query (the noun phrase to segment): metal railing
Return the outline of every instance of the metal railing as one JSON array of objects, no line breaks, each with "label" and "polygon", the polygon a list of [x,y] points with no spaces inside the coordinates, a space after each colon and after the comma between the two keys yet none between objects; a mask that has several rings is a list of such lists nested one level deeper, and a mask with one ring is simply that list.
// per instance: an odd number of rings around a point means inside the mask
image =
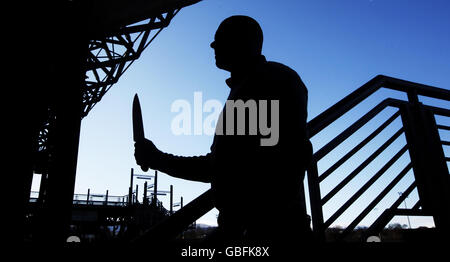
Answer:
[{"label": "metal railing", "polygon": [[[131,195],[133,199],[130,203],[129,198],[129,194],[120,196],[116,195],[100,194],[74,194],[73,199],[73,205],[79,205],[112,206],[128,206],[133,205],[139,203],[136,199],[136,193],[134,190]],[[30,203],[37,203],[40,201],[39,198],[40,191],[31,191],[30,194],[30,200],[29,198]],[[142,204],[154,205],[155,197],[154,199],[152,193],[149,197],[148,195],[145,202],[143,199]],[[163,207],[163,202],[157,199],[156,200],[156,206]],[[160,192],[165,192],[164,190]]]},{"label": "metal railing", "polygon": [[[450,91],[434,87],[414,83],[384,76],[378,76],[309,122],[310,137],[313,137],[382,87],[399,91],[406,93],[409,101],[387,98],[314,153],[312,163],[308,171],[308,182],[310,193],[311,210],[314,231],[323,241],[325,231],[346,211],[383,176],[390,176],[391,180],[380,192],[370,199],[366,198],[367,204],[342,232],[338,239],[344,240],[369,213],[386,197],[408,172],[412,170],[414,174],[414,180],[397,200],[370,225],[364,236],[377,235],[394,216],[407,214],[420,216],[424,215],[433,216],[437,227],[447,230],[449,222],[443,222],[448,216],[450,207],[449,203],[450,186],[445,154],[442,147],[445,143],[440,140],[436,126],[435,115],[450,117],[450,109],[440,108],[424,105],[419,102],[419,95],[443,100],[450,101]],[[326,194],[322,195],[320,191],[321,183],[390,125],[398,118],[401,118],[401,127],[371,154],[352,170]],[[402,135],[406,138],[406,143],[390,158],[384,161],[384,165],[380,168],[362,185],[357,185],[356,192],[345,197],[345,201],[324,222],[323,207],[376,159]],[[387,107],[398,109],[388,119],[336,161],[326,170],[319,173],[317,165],[319,161],[365,125]],[[411,209],[405,210],[398,207],[415,188],[418,192],[419,200]],[[395,164],[402,165],[401,171],[396,174],[386,173]],[[398,160],[408,152],[410,157],[409,162]],[[439,124],[439,128],[448,130],[448,126]],[[433,172],[435,177],[430,177]],[[435,194],[431,191],[440,192]]]},{"label": "metal railing", "polygon": [[[319,240],[325,240],[325,231],[335,221],[382,177],[403,156],[409,153],[410,161],[403,164],[401,171],[396,174],[387,174],[393,178],[372,200],[367,200],[368,204],[341,233],[340,239],[344,239],[380,202],[399,182],[406,174],[412,170],[414,174],[414,180],[390,207],[384,211],[366,231],[366,235],[377,234],[395,215],[428,215],[433,216],[436,227],[448,233],[450,220],[450,184],[447,165],[449,158],[444,155],[443,146],[449,146],[449,141],[442,141],[439,137],[439,130],[450,130],[449,126],[442,124],[436,125],[435,115],[450,117],[450,109],[428,106],[419,102],[419,96],[450,101],[450,91],[443,89],[379,75],[310,121],[308,127],[310,138],[313,138],[382,87],[402,92],[407,95],[408,100],[403,100],[388,98],[384,100],[336,136],[329,142],[315,151],[312,162],[307,171],[310,205],[314,232]],[[173,238],[185,228],[214,207],[209,190],[170,217],[162,223],[147,231],[140,240],[147,241],[154,239]],[[327,203],[354,179],[397,140],[400,136],[405,137],[406,143],[395,154],[385,161],[382,167],[351,195],[347,197],[344,203],[324,221],[323,206]],[[321,194],[321,183],[347,162],[353,156],[377,137],[397,119],[401,119],[402,126],[371,154],[352,170],[325,195]],[[355,145],[323,172],[318,172],[318,162],[326,156],[378,115],[386,108],[392,108],[397,109],[392,115],[361,141]],[[419,200],[411,209],[400,209],[399,206],[414,189],[418,190]]]},{"label": "metal railing", "polygon": [[[124,206],[128,205],[128,195],[119,196],[104,194],[74,194],[73,199],[73,205],[97,205],[118,206]],[[30,202],[39,202],[39,191],[31,191],[30,196]]]}]

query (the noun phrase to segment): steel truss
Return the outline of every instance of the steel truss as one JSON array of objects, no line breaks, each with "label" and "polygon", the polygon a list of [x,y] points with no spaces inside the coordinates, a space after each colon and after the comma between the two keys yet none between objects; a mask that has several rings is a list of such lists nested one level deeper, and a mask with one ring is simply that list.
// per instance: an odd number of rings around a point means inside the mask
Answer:
[{"label": "steel truss", "polygon": [[[123,27],[93,38],[89,42],[88,46],[89,52],[85,67],[86,69],[86,77],[84,86],[82,88],[82,109],[81,118],[84,118],[126,71],[163,29],[168,26],[173,18],[180,9],[173,9],[146,19],[140,22]],[[49,108],[46,121],[42,125],[39,134],[38,141],[37,160],[34,166],[35,173],[41,173],[46,172],[51,149],[51,143],[49,143],[54,123],[55,117],[50,106]]]}]

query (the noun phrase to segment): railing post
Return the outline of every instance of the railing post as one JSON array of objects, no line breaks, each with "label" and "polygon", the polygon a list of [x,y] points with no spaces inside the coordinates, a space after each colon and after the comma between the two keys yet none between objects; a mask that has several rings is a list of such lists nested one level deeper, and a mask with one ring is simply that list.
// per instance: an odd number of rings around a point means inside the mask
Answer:
[{"label": "railing post", "polygon": [[134,170],[135,169],[131,168],[130,181],[130,188],[133,188],[133,184]]},{"label": "railing post", "polygon": [[148,204],[147,193],[147,180],[144,184],[144,188],[143,191],[144,189],[143,198],[143,204],[146,205]]},{"label": "railing post", "polygon": [[109,190],[106,190],[105,201],[105,205],[108,205],[108,196]]},{"label": "railing post", "polygon": [[172,215],[173,211],[173,185],[170,185],[170,215]]},{"label": "railing post", "polygon": [[133,202],[133,198],[132,187],[129,187],[128,201],[128,205],[129,205],[131,206]]},{"label": "railing post", "polygon": [[313,159],[310,166],[307,171],[308,177],[308,184],[310,196],[310,201],[312,220],[313,228],[313,232],[316,238],[320,242],[325,242],[325,231],[323,218],[323,214],[321,202],[320,186],[319,183],[317,165],[317,160]]},{"label": "railing post", "polygon": [[418,98],[417,90],[416,89],[412,89],[408,91],[407,94],[408,99],[409,103],[413,104],[414,105],[419,105],[420,103],[418,99]]},{"label": "railing post", "polygon": [[157,184],[158,174],[156,170],[155,169],[154,185],[154,192],[152,201],[155,207],[157,206]]},{"label": "railing post", "polygon": [[139,203],[138,198],[138,184],[136,184],[135,197],[136,198],[135,201],[137,203]]},{"label": "railing post", "polygon": [[450,179],[444,153],[433,113],[419,103],[404,105],[401,109],[403,123],[410,156],[419,195],[423,210],[433,215],[435,225],[439,232],[444,235],[450,233]]},{"label": "railing post", "polygon": [[86,204],[89,205],[90,191],[90,189],[88,189],[87,195]]}]

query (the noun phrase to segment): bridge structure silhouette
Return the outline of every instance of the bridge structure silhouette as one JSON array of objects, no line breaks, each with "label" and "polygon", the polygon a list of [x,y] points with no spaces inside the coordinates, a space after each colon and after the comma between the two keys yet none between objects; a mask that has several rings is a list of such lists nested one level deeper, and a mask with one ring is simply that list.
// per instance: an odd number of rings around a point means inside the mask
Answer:
[{"label": "bridge structure silhouette", "polygon": [[[344,240],[355,228],[395,187],[406,174],[412,171],[414,180],[393,203],[378,216],[365,232],[365,237],[378,234],[393,217],[399,215],[432,216],[437,230],[442,234],[450,233],[450,179],[448,169],[449,157],[445,155],[444,147],[449,146],[450,141],[441,140],[440,132],[450,130],[448,125],[436,121],[436,117],[450,117],[450,109],[424,104],[420,99],[427,97],[450,102],[450,90],[379,75],[374,78],[313,119],[308,124],[309,135],[313,139],[348,112],[380,89],[389,89],[404,93],[408,99],[386,98],[320,148],[315,148],[313,160],[307,171],[308,198],[311,212],[313,231],[319,241],[325,241],[325,231],[376,183],[384,175],[392,178],[372,199],[368,200],[366,206],[340,234],[339,239]],[[23,215],[24,220],[27,215],[30,199],[30,190],[33,173],[42,174],[42,184],[46,184],[43,202],[41,232],[37,238],[49,242],[61,243],[65,241],[71,218],[81,120],[117,81],[163,28],[167,27],[180,9],[198,2],[198,0],[159,0],[147,1],[97,0],[93,1],[67,1],[57,4],[51,3],[41,9],[48,19],[41,22],[44,27],[42,49],[51,52],[51,59],[37,59],[46,65],[36,73],[42,78],[50,69],[57,78],[36,95],[35,110],[33,117],[31,152],[33,160],[25,167],[21,184]],[[136,241],[147,242],[172,239],[213,207],[211,192],[207,191],[139,236]],[[324,217],[323,208],[380,155],[399,137],[403,137],[406,143],[392,156],[366,181],[352,194],[328,217]],[[401,127],[392,134],[372,153],[365,157],[361,163],[345,174],[341,180],[324,194],[321,185],[364,147],[383,133],[395,121],[400,121]],[[386,108],[395,109],[391,116],[323,171],[318,168],[322,160]],[[418,191],[419,200],[409,209],[399,207],[412,191]],[[405,154],[409,159],[398,173],[389,172],[390,168]],[[46,27],[56,19],[62,22],[58,25]],[[66,43],[55,47],[51,44],[58,41]],[[64,51],[66,55],[61,59],[57,55]],[[59,89],[63,82],[64,90]]]},{"label": "bridge structure silhouette", "polygon": [[126,0],[96,0],[92,1],[75,0],[71,1],[47,1],[27,4],[25,15],[28,22],[26,29],[28,39],[35,39],[34,44],[35,52],[30,51],[29,68],[33,68],[30,74],[28,85],[36,88],[30,88],[31,106],[30,137],[29,144],[24,147],[24,151],[29,152],[31,161],[25,161],[17,188],[20,193],[22,219],[25,224],[28,210],[33,173],[42,175],[41,184],[45,185],[42,211],[40,212],[41,230],[37,237],[43,241],[61,243],[65,241],[70,223],[73,200],[81,121],[119,79],[162,30],[168,26],[173,18],[182,8],[199,2],[199,0]]}]

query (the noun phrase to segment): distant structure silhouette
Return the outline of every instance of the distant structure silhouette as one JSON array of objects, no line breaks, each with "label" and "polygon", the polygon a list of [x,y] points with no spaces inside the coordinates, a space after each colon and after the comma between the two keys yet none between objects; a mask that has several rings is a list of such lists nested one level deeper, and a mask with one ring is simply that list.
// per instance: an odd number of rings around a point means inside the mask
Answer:
[{"label": "distant structure silhouette", "polygon": [[[307,111],[307,89],[298,74],[287,66],[274,62],[268,62],[262,54],[263,33],[258,23],[248,16],[233,16],[224,20],[218,28],[211,46],[215,50],[216,67],[231,72],[231,77],[225,81],[231,90],[227,101],[279,101],[279,135],[277,143],[272,146],[260,146],[260,140],[265,136],[259,133],[255,135],[227,135],[221,128],[226,129],[226,125],[217,125],[211,152],[203,156],[189,157],[176,156],[162,152],[149,140],[135,143],[135,155],[137,163],[141,166],[159,170],[172,176],[189,180],[211,183],[214,204],[220,213],[218,219],[218,230],[212,238],[221,241],[248,240],[281,242],[285,240],[290,241],[294,239],[306,241],[310,239],[311,233],[304,203],[303,181],[306,168],[312,156],[312,147],[307,135],[306,127]],[[278,231],[275,224],[282,223],[290,229]],[[227,104],[221,114],[221,120],[226,119]],[[245,123],[248,127],[252,119],[246,114]],[[276,120],[271,118],[272,125]]]}]

